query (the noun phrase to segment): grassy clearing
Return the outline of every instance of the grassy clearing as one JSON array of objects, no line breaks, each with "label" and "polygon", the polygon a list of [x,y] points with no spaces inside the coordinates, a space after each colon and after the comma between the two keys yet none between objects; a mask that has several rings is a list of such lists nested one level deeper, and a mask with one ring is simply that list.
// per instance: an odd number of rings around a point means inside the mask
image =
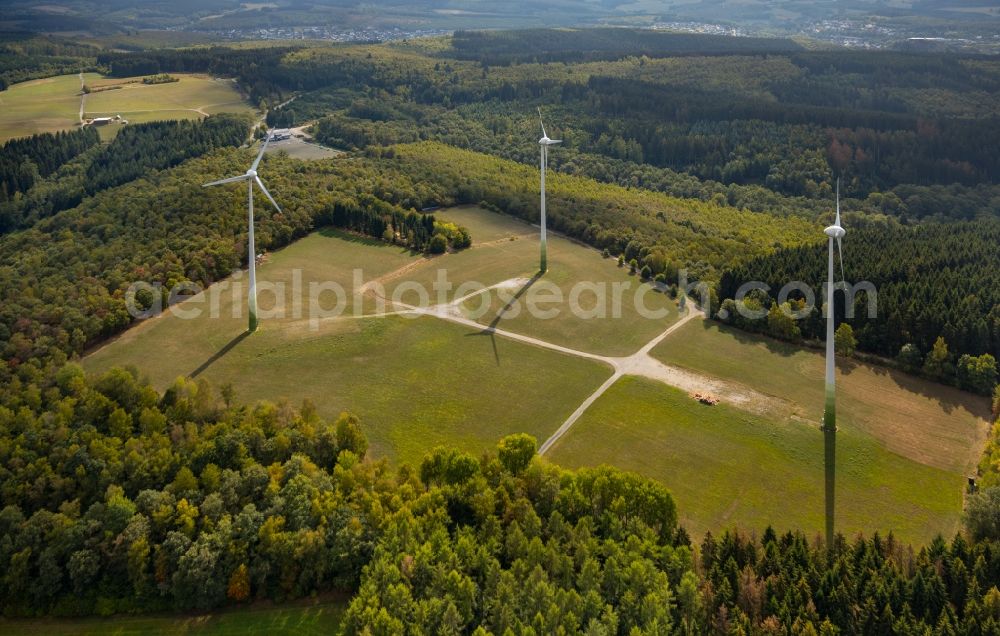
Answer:
[{"label": "grassy clearing", "polygon": [[[87,85],[95,89],[117,86],[122,88],[89,93],[85,98],[84,118],[121,115],[131,123],[170,119],[192,119],[222,112],[253,112],[231,80],[217,80],[203,75],[174,74],[180,81],[166,84],[146,85],[141,83],[141,77],[127,78],[106,78],[94,73],[85,73],[84,78]],[[73,74],[14,84],[0,94],[0,142],[11,138],[40,133],[71,129],[79,125],[81,90],[79,75]],[[101,127],[102,138],[109,139],[121,129],[117,124]]]},{"label": "grassy clearing", "polygon": [[516,218],[487,211],[478,206],[470,205],[464,205],[434,211],[435,216],[443,220],[453,222],[468,228],[473,238],[474,244],[478,244],[519,237],[538,237],[539,228]]},{"label": "grassy clearing", "polygon": [[333,149],[295,137],[290,139],[278,141],[273,141],[268,144],[267,154],[272,154],[280,152],[284,152],[294,159],[310,160],[325,159],[335,157],[343,153],[343,151]]},{"label": "grassy clearing", "polygon": [[[796,528],[816,534],[823,529],[823,438],[817,427],[796,421],[764,419],[725,405],[703,406],[682,392],[645,379],[625,377],[600,398],[550,452],[550,460],[572,467],[606,463],[658,478],[675,494],[683,524],[697,536],[706,531],[735,526],[761,531],[769,524],[779,529]],[[906,541],[926,542],[939,532],[948,535],[957,529],[962,500],[963,476],[909,460],[886,450],[873,437],[847,427],[838,434],[837,528],[846,534],[891,530]]]},{"label": "grassy clearing", "polygon": [[[517,286],[502,292],[495,290],[469,298],[462,306],[466,314],[480,323],[539,338],[561,345],[603,355],[627,355],[634,352],[678,319],[675,302],[616,265],[615,260],[602,258],[597,251],[559,236],[549,236],[549,271],[530,286]],[[474,249],[434,259],[385,285],[389,296],[402,285],[417,282],[430,288],[443,268],[454,288],[447,298],[465,294],[472,289],[458,289],[464,283],[473,281],[488,286],[513,278],[530,278],[537,273],[539,262],[538,229],[526,223],[474,207],[467,206],[443,211],[437,216],[467,226],[474,238]],[[637,302],[654,311],[665,312],[661,318],[644,318],[637,309]],[[533,315],[526,310],[529,303],[553,316]],[[581,281],[589,284],[574,299],[573,288]],[[524,292],[509,309],[503,311],[519,290]],[[542,302],[547,298],[562,298],[553,302]],[[416,296],[403,296],[408,303]]]},{"label": "grassy clearing", "polygon": [[[216,385],[233,382],[239,400],[312,400],[326,418],[347,410],[361,416],[375,455],[416,462],[432,446],[447,445],[474,452],[492,447],[500,436],[522,430],[545,440],[611,372],[603,365],[514,342],[431,317],[345,317],[308,321],[308,295],[298,318],[290,299],[284,316],[269,316],[276,295],[313,282],[335,281],[346,289],[347,312],[373,313],[376,299],[352,295],[355,268],[361,269],[360,282],[381,281],[388,297],[416,303],[412,283],[423,283],[439,301],[431,286],[442,268],[453,286],[472,280],[487,285],[536,273],[538,253],[537,230],[526,223],[470,207],[439,211],[438,216],[470,227],[476,247],[430,259],[387,244],[331,231],[317,232],[274,254],[259,269],[262,328],[245,338],[245,281],[241,273],[180,307],[185,310],[200,308],[205,315],[190,321],[169,315],[143,323],[84,359],[88,371],[133,363],[161,389],[179,375],[203,376]],[[695,321],[681,328],[653,351],[661,360],[745,385],[769,400],[762,416],[725,406],[703,407],[678,391],[650,381],[626,377],[599,399],[552,451],[552,459],[570,466],[610,463],[661,479],[675,491],[686,524],[695,533],[730,525],[822,528],[822,438],[818,430],[823,364],[819,354]],[[969,395],[861,365],[841,369],[838,527],[847,532],[891,529],[907,540],[922,541],[957,527],[964,473],[975,462],[985,434],[985,402]],[[626,294],[622,319],[581,320],[565,312],[553,320],[509,316],[498,323],[501,327],[575,348],[612,355],[631,354],[676,319],[676,309],[663,321],[641,320]],[[550,272],[543,278],[563,287],[579,280],[635,282],[635,278],[589,249],[556,236],[550,242]],[[207,316],[217,292],[217,319]],[[650,293],[650,306],[655,298],[672,308],[668,298]],[[333,307],[334,296],[322,297],[323,308]],[[490,293],[490,310],[498,309],[496,294]]]},{"label": "grassy clearing", "polygon": [[[896,371],[841,359],[838,364],[838,425],[840,429],[860,432],[871,436],[887,449],[914,461],[961,475],[974,471],[986,437],[989,408],[987,399],[926,381]],[[824,365],[823,353],[721,327],[714,323],[692,322],[654,349],[653,355],[665,362],[743,384],[760,392],[780,398],[775,415],[780,418],[795,417],[817,423],[822,419]]]},{"label": "grassy clearing", "polygon": [[[79,76],[74,74],[29,81],[12,85],[5,91],[0,92],[0,142],[12,138],[47,132],[71,129],[77,126],[79,121],[80,93],[81,86]],[[84,75],[86,81],[93,81],[100,77],[96,74],[88,73]]]},{"label": "grassy clearing", "polygon": [[[606,366],[498,338],[433,318],[344,318],[321,321],[314,330],[307,319],[267,317],[266,311],[273,307],[274,289],[283,283],[288,294],[297,269],[306,290],[311,282],[331,280],[350,288],[353,267],[363,268],[365,279],[389,272],[418,258],[399,248],[326,231],[312,235],[273,255],[259,271],[262,326],[256,334],[243,338],[246,317],[233,318],[231,290],[217,284],[219,318],[210,318],[211,293],[183,304],[181,309],[204,309],[202,317],[188,321],[169,314],[140,325],[85,359],[84,367],[95,372],[117,365],[134,364],[161,389],[179,375],[199,375],[217,386],[232,381],[239,400],[312,400],[326,418],[346,410],[361,417],[376,457],[386,455],[403,461],[418,461],[427,450],[441,444],[476,452],[492,447],[501,436],[524,430],[544,440],[611,372]],[[324,307],[333,307],[334,295],[323,297]]]},{"label": "grassy clearing", "polygon": [[120,114],[131,123],[161,119],[179,119],[179,113],[186,113],[186,119],[222,112],[252,112],[251,107],[245,102],[232,81],[214,79],[208,76],[191,74],[171,74],[178,82],[151,85],[143,84],[140,77],[118,79],[114,78],[104,78],[87,83],[95,89],[121,86],[117,89],[103,90],[89,94],[86,99],[85,116],[90,118]]},{"label": "grassy clearing", "polygon": [[48,636],[99,636],[111,635],[122,636],[154,634],[173,635],[233,636],[258,634],[319,635],[333,634],[339,631],[345,608],[344,601],[317,600],[296,602],[280,606],[264,605],[241,608],[230,608],[203,615],[126,616],[105,618],[11,620],[0,619],[0,634],[44,634]]}]

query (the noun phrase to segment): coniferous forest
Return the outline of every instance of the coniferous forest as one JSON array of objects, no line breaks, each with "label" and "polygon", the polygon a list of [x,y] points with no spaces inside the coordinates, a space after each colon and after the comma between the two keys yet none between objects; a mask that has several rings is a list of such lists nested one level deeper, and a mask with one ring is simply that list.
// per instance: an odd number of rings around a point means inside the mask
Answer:
[{"label": "coniferous forest", "polygon": [[[873,282],[877,291],[877,315],[868,317],[868,295],[861,291],[854,296],[854,317],[848,320],[861,348],[888,358],[903,356],[902,362],[913,370],[919,369],[939,338],[943,338],[954,358],[988,356],[1000,360],[1000,238],[1000,220],[986,219],[977,222],[931,223],[909,227],[874,224],[855,229],[845,249],[845,277],[852,285],[863,280]],[[725,272],[720,281],[720,299],[733,299],[743,281],[760,281],[770,285],[769,298],[776,303],[781,288],[790,281],[805,281],[818,291],[827,277],[827,245],[819,245],[782,249]],[[818,309],[809,319],[798,321],[798,338],[820,340],[826,323]],[[996,382],[994,362],[993,381],[966,387],[989,395]],[[769,330],[766,321],[742,321],[739,326],[760,331]],[[956,368],[933,379],[957,382]],[[843,305],[838,291],[838,317],[843,319]],[[792,293],[792,302],[802,294]]]},{"label": "coniferous forest", "polygon": [[50,175],[63,165],[99,142],[99,134],[95,128],[82,128],[73,132],[47,133],[9,141],[0,148],[0,203],[8,201],[18,193],[24,193],[33,187],[40,179]]}]

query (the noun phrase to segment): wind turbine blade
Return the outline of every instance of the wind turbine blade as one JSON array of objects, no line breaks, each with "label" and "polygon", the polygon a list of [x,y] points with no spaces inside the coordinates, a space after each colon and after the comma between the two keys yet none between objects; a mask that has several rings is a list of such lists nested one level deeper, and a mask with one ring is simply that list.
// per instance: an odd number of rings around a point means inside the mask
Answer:
[{"label": "wind turbine blade", "polygon": [[203,184],[203,187],[207,187],[212,186],[223,184],[236,182],[245,180],[249,178],[247,175],[242,175],[215,181],[209,183]]},{"label": "wind turbine blade", "polygon": [[265,195],[279,212],[282,212],[281,209],[270,194],[258,176],[254,178],[256,183],[260,188]]},{"label": "wind turbine blade", "polygon": [[839,195],[839,186],[840,180],[838,176],[836,187],[836,211],[835,226],[841,226],[840,206]]},{"label": "wind turbine blade", "polygon": [[258,155],[251,166],[251,170],[255,170],[259,164],[270,140],[272,133],[269,132],[260,150]]},{"label": "wind turbine blade", "polygon": [[543,133],[543,137],[547,137],[547,134],[545,130],[541,112],[540,107],[537,108],[538,111],[541,128]]},{"label": "wind turbine blade", "polygon": [[837,236],[837,249],[840,263],[841,273],[841,277],[842,281],[846,281],[844,269],[842,249],[842,238]]}]

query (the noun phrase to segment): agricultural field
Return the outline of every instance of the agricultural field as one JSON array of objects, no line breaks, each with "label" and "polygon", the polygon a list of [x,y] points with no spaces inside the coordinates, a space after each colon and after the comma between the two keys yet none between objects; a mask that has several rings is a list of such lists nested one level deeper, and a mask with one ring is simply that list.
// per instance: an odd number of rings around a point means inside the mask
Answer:
[{"label": "agricultural field", "polygon": [[[41,133],[71,129],[78,125],[81,99],[81,80],[79,75],[73,74],[24,82],[10,86],[7,90],[0,92],[0,143],[12,138]],[[93,73],[86,73],[83,77],[85,82],[96,81],[101,76]]]},{"label": "agricultural field", "polygon": [[192,119],[222,112],[252,112],[251,107],[244,101],[233,81],[194,74],[172,74],[179,82],[146,85],[142,83],[142,77],[122,78],[103,78],[87,83],[94,92],[86,96],[84,112],[86,118],[120,115],[132,123],[166,119]]},{"label": "agricultural field", "polygon": [[144,635],[153,633],[174,636],[190,635],[203,636],[236,636],[262,634],[281,634],[310,636],[338,633],[346,604],[340,600],[313,600],[309,599],[275,606],[269,603],[246,607],[228,608],[207,614],[156,615],[146,616],[117,616],[108,618],[60,619],[0,619],[0,634],[9,634],[59,636],[94,636],[112,634],[118,636]]},{"label": "agricultural field", "polygon": [[[668,364],[726,382],[725,387],[755,396],[749,411],[727,405],[705,406],[676,390],[644,379],[625,378],[612,386],[550,451],[550,459],[572,467],[608,463],[660,479],[674,492],[685,524],[696,533],[736,525],[761,531],[769,524],[820,533],[823,522],[823,439],[819,429],[822,404],[823,359],[820,353],[721,327],[693,320],[655,348],[652,355]],[[842,360],[838,380],[837,527],[846,534],[891,530],[904,541],[926,542],[939,533],[949,536],[958,530],[966,475],[971,475],[986,437],[986,400],[882,368]]]},{"label": "agricultural field", "polygon": [[[81,108],[84,119],[118,115],[132,123],[166,119],[192,119],[222,112],[252,112],[232,81],[214,79],[203,75],[174,74],[180,81],[171,83],[148,85],[141,83],[142,78],[106,78],[94,73],[84,73],[83,82],[94,91],[82,97],[80,74],[66,75],[16,84],[0,93],[0,141],[38,133],[72,129],[80,124]],[[110,138],[120,127],[113,124],[101,129],[103,138]]]},{"label": "agricultural field", "polygon": [[[890,369],[842,359],[838,363],[838,426],[869,435],[890,451],[920,463],[961,475],[974,473],[986,435],[989,404],[987,399]],[[822,353],[716,325],[691,323],[683,327],[677,338],[654,349],[653,355],[666,363],[739,383],[769,397],[767,406],[777,419],[800,419],[818,425],[822,414],[824,362]]]}]

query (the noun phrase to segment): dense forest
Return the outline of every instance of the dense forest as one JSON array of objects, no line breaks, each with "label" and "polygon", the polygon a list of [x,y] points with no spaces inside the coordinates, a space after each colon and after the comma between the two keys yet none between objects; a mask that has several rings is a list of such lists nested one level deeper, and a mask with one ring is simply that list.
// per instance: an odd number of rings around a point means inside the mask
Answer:
[{"label": "dense forest", "polygon": [[574,63],[586,61],[614,60],[629,56],[667,57],[688,54],[733,54],[750,51],[776,53],[803,50],[802,46],[788,39],[740,38],[684,33],[660,32],[646,29],[592,28],[576,30],[535,29],[504,31],[456,31],[452,38],[453,55],[459,59],[473,60],[491,66],[543,62],[561,62]]},{"label": "dense forest", "polygon": [[102,149],[93,159],[86,171],[86,192],[90,194],[134,180],[149,170],[173,167],[190,158],[203,155],[214,149],[241,146],[249,136],[250,120],[246,117],[221,114],[194,121],[185,120],[142,123],[128,126],[122,129],[112,142]]},{"label": "dense forest", "polygon": [[40,178],[47,177],[69,161],[100,142],[98,131],[92,127],[85,127],[69,132],[47,133],[34,135],[30,137],[10,140],[0,146],[0,203],[8,201],[18,193],[24,193],[33,187]]},{"label": "dense forest", "polygon": [[[125,128],[108,144],[96,148],[99,138],[96,129],[89,127],[72,132],[53,135],[39,135],[23,140],[9,141],[0,152],[1,157],[10,149],[10,157],[24,157],[20,170],[12,165],[10,172],[20,174],[27,170],[34,175],[22,195],[6,202],[0,197],[0,233],[30,226],[39,220],[80,204],[86,196],[133,180],[150,170],[172,167],[189,158],[200,156],[216,148],[239,146],[248,138],[250,127],[249,117],[220,114],[196,121],[164,121],[135,124]],[[45,171],[30,172],[36,155]],[[41,181],[38,176],[50,176]]]},{"label": "dense forest", "polygon": [[915,550],[890,536],[838,540],[831,550],[799,533],[765,530],[759,539],[733,530],[694,543],[679,525],[671,494],[653,481],[607,467],[568,472],[535,457],[535,439],[515,434],[479,458],[444,448],[428,453],[418,468],[366,459],[367,444],[358,421],[344,414],[335,422],[322,421],[308,401],[297,409],[288,404],[233,405],[231,389],[180,378],[161,395],[121,368],[90,378],[73,364],[62,367],[48,387],[16,410],[0,406],[0,487],[5,505],[0,512],[0,592],[6,616],[51,614],[63,616],[209,607],[263,598],[285,600],[331,589],[352,593],[345,633],[528,634],[687,634],[996,633],[1000,619],[1000,548],[994,528],[971,542],[960,535]]},{"label": "dense forest", "polygon": [[[238,77],[254,103],[282,103],[295,91],[298,99],[267,115],[270,125],[288,126],[326,115],[340,116],[342,125],[395,129],[373,143],[434,139],[463,147],[463,130],[487,125],[489,134],[477,148],[524,162],[530,145],[509,138],[509,132],[520,131],[539,101],[551,106],[553,126],[561,129],[567,145],[552,167],[580,156],[594,178],[624,181],[643,173],[644,188],[678,172],[710,196],[723,186],[754,207],[806,208],[828,197],[833,173],[845,178],[845,192],[864,210],[911,218],[993,215],[999,170],[992,150],[1000,139],[996,94],[1000,87],[1000,70],[992,60],[967,56],[803,50],[791,42],[598,29],[581,31],[481,33],[461,32],[441,44],[246,49],[208,48],[101,53],[97,60],[117,75],[196,71]],[[523,52],[538,47],[577,56],[569,63],[544,63],[544,57],[502,67],[469,52],[506,49]],[[388,110],[357,108],[357,100],[388,104]],[[585,62],[587,51],[601,51],[601,63]],[[442,112],[428,109],[441,108],[449,120],[447,132],[437,123]],[[738,196],[739,188],[757,188],[753,196]],[[645,175],[659,169],[656,180]]]}]

